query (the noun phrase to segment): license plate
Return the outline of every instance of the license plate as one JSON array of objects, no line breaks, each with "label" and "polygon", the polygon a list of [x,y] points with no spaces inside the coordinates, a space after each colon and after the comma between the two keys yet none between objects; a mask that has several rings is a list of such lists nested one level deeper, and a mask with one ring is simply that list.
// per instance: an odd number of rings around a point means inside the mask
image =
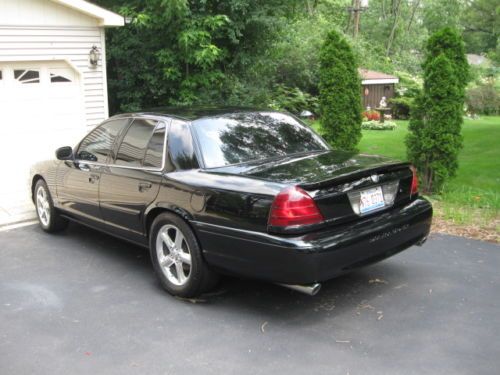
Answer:
[{"label": "license plate", "polygon": [[359,205],[360,209],[360,213],[364,213],[372,211],[385,206],[384,199],[381,186],[369,189],[360,192],[360,203]]}]

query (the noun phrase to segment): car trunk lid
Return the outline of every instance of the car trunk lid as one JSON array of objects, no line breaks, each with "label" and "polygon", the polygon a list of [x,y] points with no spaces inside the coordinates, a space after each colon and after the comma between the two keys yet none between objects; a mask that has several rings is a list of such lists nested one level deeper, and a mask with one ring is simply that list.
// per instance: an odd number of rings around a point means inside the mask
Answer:
[{"label": "car trunk lid", "polygon": [[410,200],[410,191],[412,176],[409,164],[396,161],[385,157],[332,150],[290,156],[273,160],[257,161],[207,170],[210,173],[242,175],[283,184],[297,186],[305,190],[315,201],[325,220],[324,224],[335,222],[344,222],[379,211],[385,210],[395,205],[399,205]]}]

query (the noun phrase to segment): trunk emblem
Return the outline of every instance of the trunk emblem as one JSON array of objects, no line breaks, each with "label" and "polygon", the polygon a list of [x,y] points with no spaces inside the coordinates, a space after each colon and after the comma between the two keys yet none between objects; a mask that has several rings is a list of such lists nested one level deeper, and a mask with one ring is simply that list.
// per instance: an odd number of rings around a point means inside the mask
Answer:
[{"label": "trunk emblem", "polygon": [[375,183],[378,183],[379,181],[379,175],[375,174],[374,174],[370,176],[371,180]]}]

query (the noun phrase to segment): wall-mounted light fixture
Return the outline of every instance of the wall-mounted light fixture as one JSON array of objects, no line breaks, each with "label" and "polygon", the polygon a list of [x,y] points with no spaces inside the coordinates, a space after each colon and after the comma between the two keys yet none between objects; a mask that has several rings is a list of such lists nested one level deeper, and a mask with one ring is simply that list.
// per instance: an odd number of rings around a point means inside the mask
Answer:
[{"label": "wall-mounted light fixture", "polygon": [[97,46],[94,45],[89,52],[89,62],[92,67],[97,67],[100,57],[100,52]]}]

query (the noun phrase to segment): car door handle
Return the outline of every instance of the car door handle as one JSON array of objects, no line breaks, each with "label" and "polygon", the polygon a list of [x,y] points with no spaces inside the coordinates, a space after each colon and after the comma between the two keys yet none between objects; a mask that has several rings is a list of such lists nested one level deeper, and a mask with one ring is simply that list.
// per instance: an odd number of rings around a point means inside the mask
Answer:
[{"label": "car door handle", "polygon": [[150,189],[152,186],[152,184],[147,182],[142,182],[138,184],[138,186],[139,192],[143,192]]},{"label": "car door handle", "polygon": [[78,163],[78,168],[83,171],[87,171],[86,172],[90,171],[90,169],[89,165],[88,165],[84,163]]},{"label": "car door handle", "polygon": [[99,176],[98,174],[91,174],[89,177],[89,183],[94,183],[98,181],[100,177]]}]

